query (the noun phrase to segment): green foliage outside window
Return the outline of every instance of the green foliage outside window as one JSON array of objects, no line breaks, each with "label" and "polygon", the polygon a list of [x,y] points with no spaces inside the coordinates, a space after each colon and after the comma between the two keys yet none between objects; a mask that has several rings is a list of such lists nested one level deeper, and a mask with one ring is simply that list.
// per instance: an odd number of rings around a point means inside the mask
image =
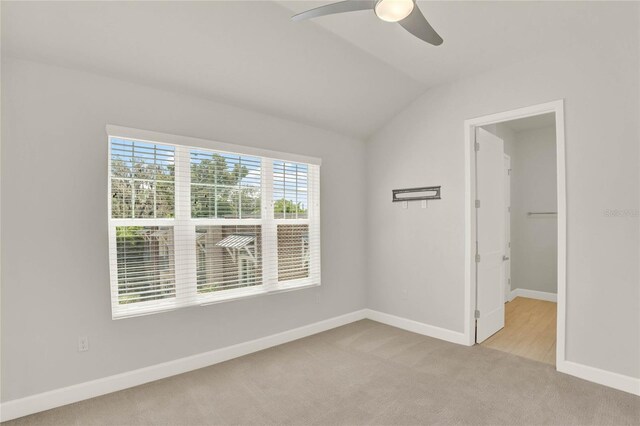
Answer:
[{"label": "green foliage outside window", "polygon": [[275,201],[274,206],[274,213],[305,213],[308,211],[304,207],[301,202],[296,203],[293,201],[286,199],[280,199]]},{"label": "green foliage outside window", "polygon": [[[219,154],[207,154],[193,153],[191,167],[191,213],[193,218],[261,218],[260,161],[238,157],[228,159]],[[232,167],[227,163],[232,161]]]},{"label": "green foliage outside window", "polygon": [[175,176],[175,166],[171,164],[153,164],[147,160],[138,158],[131,161],[116,157],[112,161],[112,178],[111,182],[112,200],[112,218],[174,218]]}]

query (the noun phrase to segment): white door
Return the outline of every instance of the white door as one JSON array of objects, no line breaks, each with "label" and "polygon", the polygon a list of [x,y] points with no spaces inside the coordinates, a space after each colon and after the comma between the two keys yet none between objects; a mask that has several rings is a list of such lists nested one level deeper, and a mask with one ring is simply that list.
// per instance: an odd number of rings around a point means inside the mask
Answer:
[{"label": "white door", "polygon": [[477,198],[480,202],[477,212],[477,225],[476,236],[478,257],[476,258],[477,272],[476,276],[477,284],[477,308],[479,316],[477,320],[476,342],[480,343],[504,327],[504,256],[505,220],[504,208],[505,204],[504,175],[504,161],[503,140],[483,129],[476,128],[476,141],[479,145],[476,151],[476,190]]},{"label": "white door", "polygon": [[505,234],[504,245],[505,259],[504,263],[505,283],[505,303],[509,301],[511,290],[511,270],[510,266],[511,262],[511,240],[510,223],[511,225],[510,210],[511,202],[510,198],[511,176],[511,163],[510,156],[505,154],[504,157],[504,175],[503,173],[505,184],[505,205],[504,209],[505,213]]}]

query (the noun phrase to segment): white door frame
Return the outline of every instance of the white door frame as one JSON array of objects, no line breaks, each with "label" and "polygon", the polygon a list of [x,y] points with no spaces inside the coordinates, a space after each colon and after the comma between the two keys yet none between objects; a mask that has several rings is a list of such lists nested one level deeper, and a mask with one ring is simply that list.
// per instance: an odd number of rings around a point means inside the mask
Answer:
[{"label": "white door frame", "polygon": [[[505,253],[509,258],[505,265],[505,273],[508,269],[508,274],[506,274],[505,291],[505,303],[511,301],[511,262],[512,252],[510,244],[511,240],[511,214],[510,210],[511,204],[511,197],[510,193],[511,189],[511,178],[510,174],[511,168],[511,159],[510,155],[504,154],[504,158],[508,165],[505,178],[505,187],[508,191],[505,192],[505,214],[506,218],[505,225]],[[507,290],[508,285],[508,292]]]},{"label": "white door frame", "polygon": [[465,137],[464,141],[466,182],[465,183],[465,316],[464,333],[466,342],[470,346],[475,344],[475,322],[474,313],[476,300],[475,287],[476,275],[475,266],[475,237],[476,233],[475,188],[475,166],[472,160],[474,154],[475,128],[507,121],[549,113],[555,113],[556,134],[557,170],[557,202],[558,244],[557,309],[557,321],[556,368],[565,361],[566,287],[566,183],[565,148],[564,99],[551,102],[465,120],[464,125]]}]

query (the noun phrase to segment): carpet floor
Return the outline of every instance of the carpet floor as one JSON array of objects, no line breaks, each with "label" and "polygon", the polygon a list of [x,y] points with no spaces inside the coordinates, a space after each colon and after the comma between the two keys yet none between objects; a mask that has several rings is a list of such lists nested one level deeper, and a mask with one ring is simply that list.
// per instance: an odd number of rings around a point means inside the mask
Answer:
[{"label": "carpet floor", "polygon": [[480,346],[466,347],[408,332],[368,320],[364,320],[303,339],[202,369],[7,422],[2,425],[186,425],[241,424],[353,425],[360,424],[395,425],[439,424],[578,425],[640,425],[640,397],[618,391],[556,372],[553,366]]}]

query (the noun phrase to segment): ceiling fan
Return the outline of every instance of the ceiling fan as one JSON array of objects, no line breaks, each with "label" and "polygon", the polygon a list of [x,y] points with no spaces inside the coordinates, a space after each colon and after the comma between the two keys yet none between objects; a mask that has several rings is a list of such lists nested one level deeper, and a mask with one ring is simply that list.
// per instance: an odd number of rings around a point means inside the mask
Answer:
[{"label": "ceiling fan", "polygon": [[373,10],[378,18],[387,22],[396,22],[402,26],[405,30],[424,41],[433,45],[437,46],[443,43],[443,40],[428,22],[418,7],[415,0],[347,0],[318,7],[295,15],[290,19],[297,21],[333,14],[364,10]]}]

